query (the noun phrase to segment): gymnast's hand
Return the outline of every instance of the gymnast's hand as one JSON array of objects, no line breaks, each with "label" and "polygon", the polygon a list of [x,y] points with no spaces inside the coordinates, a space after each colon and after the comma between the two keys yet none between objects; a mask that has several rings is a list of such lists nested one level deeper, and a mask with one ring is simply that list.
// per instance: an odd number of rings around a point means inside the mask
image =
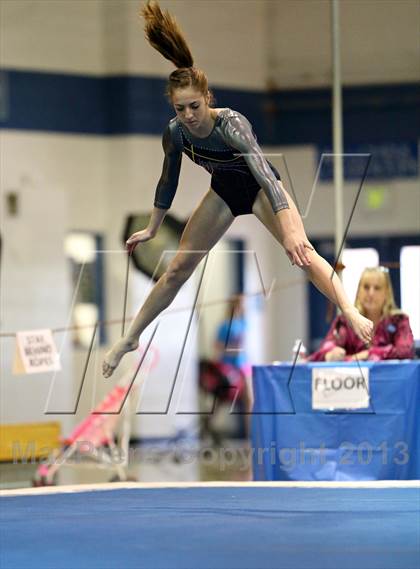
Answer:
[{"label": "gymnast's hand", "polygon": [[292,264],[301,267],[309,266],[311,263],[310,257],[307,250],[313,250],[312,246],[304,234],[301,235],[299,231],[288,231],[286,235],[282,240],[282,244]]},{"label": "gymnast's hand", "polygon": [[130,236],[130,237],[126,242],[126,246],[129,253],[131,254],[134,250],[138,243],[146,242],[154,238],[157,233],[146,227],[146,229],[136,232]]}]

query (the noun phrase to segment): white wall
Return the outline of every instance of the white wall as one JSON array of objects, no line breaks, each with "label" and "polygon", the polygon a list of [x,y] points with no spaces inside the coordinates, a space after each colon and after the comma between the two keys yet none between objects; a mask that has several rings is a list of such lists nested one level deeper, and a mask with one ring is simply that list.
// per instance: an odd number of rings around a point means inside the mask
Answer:
[{"label": "white wall", "polygon": [[[262,88],[265,82],[264,3],[259,0],[228,0],[192,2],[188,0],[161,1],[161,6],[176,15],[176,19],[187,37],[196,65],[207,70],[211,84],[250,89]],[[152,49],[144,39],[143,22],[138,16],[140,3],[126,0],[112,0],[104,3],[106,35],[112,39],[106,48],[107,73],[135,73],[153,76],[166,76],[174,69],[173,65]]]},{"label": "white wall", "polygon": [[[106,198],[108,180],[107,175],[107,152],[109,141],[102,137],[33,132],[2,130],[1,137],[2,192],[10,188],[22,189],[28,186],[35,187],[48,213],[48,201],[42,194],[49,187],[63,192],[66,198],[67,207],[66,218],[67,229],[89,229],[93,231],[104,230],[108,208]],[[38,221],[35,217],[32,221],[35,230]]]},{"label": "white wall", "polygon": [[[282,88],[322,86],[331,84],[330,25],[330,3],[325,0],[268,0],[228,0],[191,2],[187,0],[162,1],[161,5],[175,14],[190,43],[197,64],[208,72],[212,84],[248,88],[263,88],[268,81]],[[0,11],[2,32],[0,39],[0,61],[3,66],[52,71],[113,74],[135,73],[165,77],[172,69],[172,65],[155,52],[144,40],[141,20],[138,16],[140,2],[131,0],[1,0]],[[340,4],[342,39],[342,71],[344,84],[363,84],[417,81],[419,77],[419,49],[420,9],[417,0],[342,0]]]},{"label": "white wall", "polygon": [[[1,182],[6,191],[2,193],[1,224],[2,231],[1,272],[1,331],[3,335],[11,332],[60,327],[68,323],[70,299],[69,274],[62,246],[67,220],[67,209],[66,194],[62,189],[51,184],[40,186],[28,180],[23,186],[9,185],[3,176],[4,168],[2,168]],[[69,350],[68,336],[61,334],[54,337],[61,362],[61,371],[54,373],[46,373],[27,375],[12,375],[12,369],[16,348],[14,338],[0,338],[1,379],[0,386],[1,407],[0,412],[1,422],[38,422],[61,419],[53,414],[48,416],[44,414],[51,385],[54,380],[58,388],[50,411],[62,410],[61,405],[72,399],[73,390],[72,377],[72,361]],[[18,212],[14,216],[6,206],[6,196],[10,191],[18,195]],[[1,162],[7,168],[7,159]]]},{"label": "white wall", "polygon": [[[64,239],[67,232],[73,229],[88,229],[92,231],[104,231],[106,199],[104,193],[106,174],[102,165],[106,162],[106,140],[100,138],[14,131],[2,131],[0,149],[0,191],[3,245],[1,267],[2,309],[1,332],[45,328],[59,328],[71,324],[72,286],[68,262],[64,255]],[[85,412],[90,403],[84,398],[76,416],[44,415],[53,373],[18,377],[12,376],[11,365],[15,347],[14,341],[1,339],[2,359],[2,399],[1,422],[61,420],[65,433]],[[62,370],[56,375],[48,411],[72,411],[81,379],[86,353],[72,352],[70,334],[59,333],[54,336],[57,347],[61,352]],[[16,216],[10,215],[6,206],[6,199],[9,192],[16,192],[19,202],[19,209]],[[20,401],[16,405],[10,401]]]},{"label": "white wall", "polygon": [[[143,23],[138,15],[141,3],[134,0],[3,0],[0,6],[1,35],[0,44],[0,62],[2,66],[22,69],[99,74],[142,74],[152,76],[167,76],[175,67],[150,47],[144,38]],[[187,0],[162,1],[161,7],[174,12],[189,42],[197,65],[208,71],[212,84],[249,89],[263,88],[265,82],[264,3],[258,0],[222,0],[215,3],[208,0],[193,3]]]},{"label": "white wall", "polygon": [[[419,49],[420,7],[417,0],[340,0],[340,12],[342,80],[345,85],[392,83],[419,81]],[[268,77],[270,82],[280,88],[319,87],[331,84],[331,23],[330,2],[323,0],[283,0],[266,2],[266,8]]]},{"label": "white wall", "polygon": [[104,66],[103,41],[103,19],[102,14],[104,2],[100,0],[29,0],[3,0],[0,4],[0,62],[2,66],[23,69],[33,69],[47,71],[82,73],[102,73]]}]

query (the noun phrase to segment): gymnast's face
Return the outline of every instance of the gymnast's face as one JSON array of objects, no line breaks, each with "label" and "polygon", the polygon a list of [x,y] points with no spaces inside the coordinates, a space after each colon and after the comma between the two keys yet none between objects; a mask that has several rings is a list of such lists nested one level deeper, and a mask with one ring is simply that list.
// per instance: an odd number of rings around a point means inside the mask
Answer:
[{"label": "gymnast's face", "polygon": [[387,298],[387,285],[384,275],[373,273],[364,276],[360,286],[359,295],[360,302],[364,309],[366,315],[372,314],[381,314]]},{"label": "gymnast's face", "polygon": [[172,95],[172,102],[176,113],[180,121],[187,126],[189,130],[198,132],[207,126],[210,120],[210,110],[208,98],[204,96],[201,92],[191,87],[175,90]]}]

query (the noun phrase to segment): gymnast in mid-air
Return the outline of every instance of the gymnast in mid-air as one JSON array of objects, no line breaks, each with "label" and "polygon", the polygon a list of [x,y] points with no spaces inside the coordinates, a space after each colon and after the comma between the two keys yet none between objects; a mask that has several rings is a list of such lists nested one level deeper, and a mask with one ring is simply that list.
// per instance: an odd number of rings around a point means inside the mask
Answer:
[{"label": "gymnast in mid-air", "polygon": [[164,273],[153,288],[125,334],[106,354],[103,363],[103,375],[110,378],[125,353],[137,349],[141,333],[172,301],[203,258],[225,233],[237,216],[254,213],[282,246],[291,262],[304,270],[311,282],[330,300],[337,305],[355,332],[366,345],[371,341],[373,326],[372,322],[360,314],[347,297],[340,280],[326,260],[319,256],[307,239],[301,218],[294,203],[282,184],[278,171],[265,159],[248,120],[238,112],[228,108],[214,108],[207,78],[203,71],[195,66],[189,46],[175,20],[167,11],[162,12],[157,2],[149,1],[143,9],[146,37],[151,46],[177,67],[169,76],[167,95],[176,113],[163,134],[164,161],[162,174],[157,186],[152,214],[147,228],[133,234],[126,242],[130,252],[140,243],[153,239],[171,206],[177,188],[183,153],[211,174],[210,188],[192,213],[183,232],[177,253]]}]

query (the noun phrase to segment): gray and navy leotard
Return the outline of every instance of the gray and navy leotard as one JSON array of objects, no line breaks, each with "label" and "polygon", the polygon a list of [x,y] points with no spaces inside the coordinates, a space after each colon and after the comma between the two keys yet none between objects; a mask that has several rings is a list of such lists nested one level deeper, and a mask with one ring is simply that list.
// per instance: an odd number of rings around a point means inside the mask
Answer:
[{"label": "gray and navy leotard", "polygon": [[208,137],[202,138],[195,137],[176,117],[171,120],[163,136],[163,145],[165,156],[162,174],[157,187],[154,204],[158,208],[169,209],[171,205],[177,188],[183,151],[195,163],[205,168],[211,175],[211,187],[227,204],[235,216],[252,213],[252,207],[258,192],[262,188],[269,199],[275,213],[289,207],[287,199],[278,182],[280,176],[276,169],[264,157],[248,120],[241,114],[230,109],[223,109],[216,118],[214,126]]}]

